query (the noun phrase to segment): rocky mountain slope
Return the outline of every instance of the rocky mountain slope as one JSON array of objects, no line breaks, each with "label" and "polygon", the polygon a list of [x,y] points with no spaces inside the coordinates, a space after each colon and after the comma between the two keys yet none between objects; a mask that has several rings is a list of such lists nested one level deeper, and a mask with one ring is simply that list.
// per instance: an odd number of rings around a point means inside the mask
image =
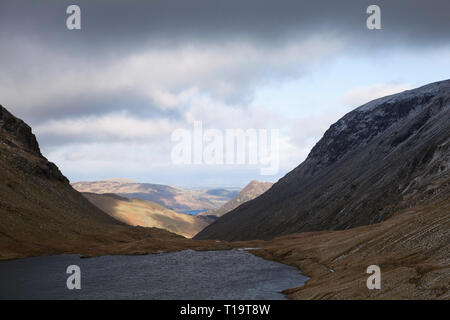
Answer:
[{"label": "rocky mountain slope", "polygon": [[188,214],[179,213],[164,207],[156,203],[144,200],[136,199],[130,199],[112,194],[83,193],[84,196],[93,204],[103,211],[107,213],[114,218],[127,224],[132,226],[153,227],[163,229],[186,237],[191,238],[200,231],[215,220],[204,216],[196,216]]},{"label": "rocky mountain slope", "polygon": [[190,248],[203,249],[224,248],[226,244],[213,242],[195,242],[161,229],[128,226],[114,219],[93,205],[71,186],[55,165],[42,156],[36,139],[28,125],[0,106],[0,260],[38,255],[66,253],[76,253],[90,255],[122,253],[120,254],[177,250]]},{"label": "rocky mountain slope", "polygon": [[[304,287],[290,289],[285,292],[292,299],[437,299],[448,300],[450,296],[450,198],[425,205],[418,205],[396,212],[387,220],[376,224],[338,231],[309,232],[281,237],[269,242],[252,245],[264,247],[253,252],[259,256],[278,261],[298,267],[302,273],[311,277]],[[366,270],[369,265],[379,265],[382,274],[380,290],[368,290],[366,286],[367,275]]]},{"label": "rocky mountain slope", "polygon": [[269,182],[261,182],[253,180],[247,185],[232,199],[221,207],[217,209],[213,209],[200,213],[199,216],[214,216],[219,217],[236,208],[242,204],[255,198],[259,196],[268,190],[273,184]]},{"label": "rocky mountain slope", "polygon": [[197,235],[195,239],[216,239],[233,240],[266,239],[298,232],[345,229],[377,223],[391,217],[393,213],[404,208],[435,202],[449,197],[450,165],[450,79],[372,101],[350,112],[330,127],[312,150],[305,161],[284,177],[263,195],[242,205],[220,218]]},{"label": "rocky mountain slope", "polygon": [[155,184],[131,182],[123,179],[109,179],[109,180],[86,182],[76,182],[71,185],[80,192],[101,193],[111,193],[133,199],[141,199],[154,202],[172,210],[180,212],[186,211],[203,210],[218,208],[234,197],[239,192],[234,189],[209,189],[189,190],[170,186]]}]

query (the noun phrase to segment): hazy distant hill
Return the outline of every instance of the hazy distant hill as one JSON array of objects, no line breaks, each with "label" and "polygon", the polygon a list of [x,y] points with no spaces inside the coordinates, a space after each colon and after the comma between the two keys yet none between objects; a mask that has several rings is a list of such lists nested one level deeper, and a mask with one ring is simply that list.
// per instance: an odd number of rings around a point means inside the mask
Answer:
[{"label": "hazy distant hill", "polygon": [[195,189],[190,190],[164,185],[132,182],[121,179],[109,179],[109,180],[86,182],[76,182],[71,185],[80,192],[100,193],[113,193],[127,198],[148,200],[159,204],[169,209],[180,212],[183,211],[204,210],[218,208],[234,197],[239,192],[235,188]]},{"label": "hazy distant hill", "polygon": [[236,208],[242,204],[255,198],[259,196],[268,190],[273,184],[269,182],[261,182],[253,180],[238,193],[235,197],[218,209],[214,209],[203,212],[198,215],[207,216],[215,216],[219,217],[232,210]]},{"label": "hazy distant hill", "polygon": [[450,79],[372,101],[350,112],[330,127],[319,142],[314,146],[306,160],[280,180],[261,196],[238,207],[220,218],[197,235],[196,239],[247,240],[252,239],[270,239],[278,236],[308,231],[347,229],[379,222],[385,220],[398,210],[416,205],[426,204],[450,197]]},{"label": "hazy distant hill", "polygon": [[82,193],[93,204],[116,219],[133,226],[154,227],[164,229],[177,234],[190,238],[215,220],[207,217],[200,217],[176,212],[166,208],[156,203],[144,200],[136,199],[130,199],[112,194]]}]

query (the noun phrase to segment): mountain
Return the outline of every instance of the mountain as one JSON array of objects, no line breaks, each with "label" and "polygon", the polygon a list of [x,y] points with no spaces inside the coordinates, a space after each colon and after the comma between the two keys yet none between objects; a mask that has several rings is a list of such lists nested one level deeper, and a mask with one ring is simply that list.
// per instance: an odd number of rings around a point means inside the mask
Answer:
[{"label": "mountain", "polygon": [[111,217],[92,204],[82,195],[71,187],[68,180],[59,170],[56,165],[50,162],[41,154],[38,143],[30,127],[0,105],[0,260],[39,255],[73,253],[89,255],[108,254],[131,254],[196,248],[201,249],[218,247],[225,248],[226,244],[213,241],[200,243],[187,239],[164,230],[153,228],[131,227]]},{"label": "mountain", "polygon": [[201,216],[214,216],[219,217],[236,208],[242,204],[255,198],[259,196],[268,190],[273,184],[269,182],[261,182],[253,180],[238,193],[235,197],[218,209],[214,209],[203,212],[198,215]]},{"label": "mountain", "polygon": [[261,196],[240,206],[222,217],[199,233],[194,239],[248,240],[253,239],[271,239],[275,237],[300,232],[347,229],[376,223],[386,220],[399,210],[418,205],[426,205],[449,197],[450,137],[450,79],[372,101],[350,112],[331,126],[311,151],[306,160],[280,180]]},{"label": "mountain", "polygon": [[234,189],[217,188],[215,189],[199,189],[189,190],[165,185],[144,183],[131,182],[123,179],[108,179],[108,180],[88,182],[76,182],[71,185],[80,192],[101,193],[113,193],[125,197],[135,199],[140,199],[154,202],[175,211],[181,212],[212,209],[217,208],[224,204],[236,195],[238,191]]},{"label": "mountain", "polygon": [[89,201],[100,209],[116,219],[132,226],[153,227],[164,229],[177,234],[190,238],[214,221],[213,219],[206,217],[195,216],[188,214],[179,213],[166,208],[156,203],[144,200],[126,198],[112,194],[82,193]]}]

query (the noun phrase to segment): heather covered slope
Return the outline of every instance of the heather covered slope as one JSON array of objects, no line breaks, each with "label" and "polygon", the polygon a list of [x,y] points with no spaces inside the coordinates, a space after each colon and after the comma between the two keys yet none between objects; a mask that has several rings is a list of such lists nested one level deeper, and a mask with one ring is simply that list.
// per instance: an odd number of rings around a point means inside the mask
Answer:
[{"label": "heather covered slope", "polygon": [[273,184],[269,182],[262,182],[253,180],[248,184],[232,199],[221,207],[217,209],[213,209],[200,213],[199,216],[210,216],[210,215],[214,216],[219,217],[236,208],[242,204],[251,200],[259,196],[268,190]]},{"label": "heather covered slope", "polygon": [[157,252],[159,250],[177,250],[189,248],[201,249],[206,248],[222,247],[225,245],[212,242],[194,242],[161,229],[153,228],[130,227],[114,219],[93,205],[78,192],[73,189],[55,165],[49,162],[41,155],[36,139],[28,125],[13,116],[4,108],[0,106],[0,259],[7,259],[37,255],[67,253],[77,253],[90,255],[120,253],[124,254]]},{"label": "heather covered slope", "polygon": [[213,221],[210,217],[200,217],[176,212],[153,202],[137,199],[130,199],[111,194],[82,193],[93,204],[116,219],[132,226],[153,227],[160,228],[190,238],[192,237]]},{"label": "heather covered slope", "polygon": [[373,101],[349,113],[330,127],[312,150],[306,160],[277,183],[268,191],[259,197],[244,204],[220,218],[197,235],[196,239],[247,240],[252,239],[270,239],[277,236],[310,231],[346,229],[375,223],[385,220],[402,208],[435,202],[449,197],[450,163],[450,79]]}]

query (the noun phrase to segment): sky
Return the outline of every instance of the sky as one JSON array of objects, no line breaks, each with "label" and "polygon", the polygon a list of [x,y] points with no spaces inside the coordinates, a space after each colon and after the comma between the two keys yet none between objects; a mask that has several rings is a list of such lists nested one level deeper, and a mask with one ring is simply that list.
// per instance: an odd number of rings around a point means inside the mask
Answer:
[{"label": "sky", "polygon": [[[91,1],[43,1],[0,0],[0,104],[32,126],[44,155],[58,166],[71,181],[92,181],[120,176],[142,182],[195,187],[242,187],[251,180],[276,181],[300,164],[331,124],[356,107],[376,98],[450,78],[450,4],[449,0],[421,1],[410,0],[384,1],[217,0]],[[227,130],[250,129],[268,132],[277,131],[278,160],[275,172],[262,174],[262,163],[175,163],[173,159],[174,142],[173,135],[178,130],[193,133],[195,124],[200,122],[204,130],[225,135]],[[366,7],[375,3],[381,8],[381,30],[368,30]],[[66,9],[73,3],[81,8],[81,30],[68,30]]]}]

